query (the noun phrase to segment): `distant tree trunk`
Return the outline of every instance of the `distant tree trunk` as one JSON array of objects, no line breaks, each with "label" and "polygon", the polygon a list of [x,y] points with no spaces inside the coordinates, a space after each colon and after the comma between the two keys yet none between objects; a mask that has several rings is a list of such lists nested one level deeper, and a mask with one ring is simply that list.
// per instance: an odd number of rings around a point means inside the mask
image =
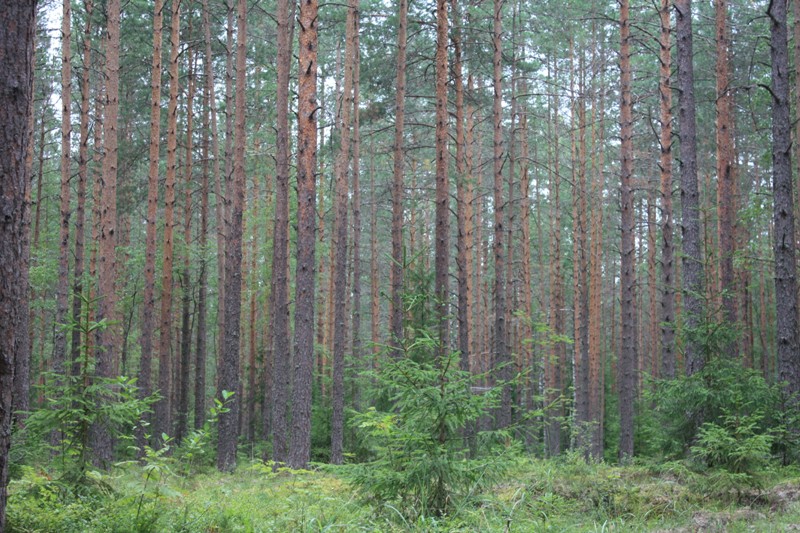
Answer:
[{"label": "distant tree trunk", "polygon": [[[494,341],[493,370],[497,380],[502,382],[508,380],[511,376],[510,356],[507,344],[506,318],[505,239],[505,228],[504,224],[505,202],[503,190],[502,106],[502,0],[494,0],[493,45],[493,165],[494,183],[493,187],[494,209],[494,257],[495,277],[494,310]],[[511,422],[511,388],[509,384],[503,385],[500,407],[496,416],[495,423],[498,428],[507,427]]]},{"label": "distant tree trunk", "polygon": [[[93,4],[92,0],[87,0],[84,5],[86,20],[83,37],[83,65],[81,83],[81,107],[80,115],[78,177],[77,204],[75,222],[75,266],[74,271],[72,320],[74,324],[78,324],[81,319],[83,299],[83,281],[85,257],[85,214],[86,192],[88,177],[89,147],[89,122],[91,55],[91,45]],[[76,376],[81,344],[81,329],[75,327],[72,331],[70,360],[72,365],[72,374]]]},{"label": "distant tree trunk", "polygon": [[[191,344],[192,331],[191,308],[192,293],[191,274],[191,245],[192,235],[191,222],[192,218],[193,170],[193,112],[195,85],[195,79],[194,50],[190,47],[187,51],[188,68],[187,79],[186,118],[185,192],[184,209],[184,258],[183,271],[181,275],[182,297],[182,313],[180,355],[180,366],[181,372],[175,378],[175,384],[178,391],[176,442],[180,443],[188,433],[189,399],[190,394]],[[191,19],[188,32],[191,39]]]},{"label": "distant tree trunk", "polygon": [[369,163],[370,185],[370,201],[371,205],[370,210],[370,321],[371,340],[373,348],[373,355],[377,355],[380,349],[380,336],[379,332],[380,316],[379,281],[377,233],[377,201],[375,193],[375,172],[374,143],[370,143],[370,147],[369,152],[370,156]]},{"label": "distant tree trunk", "polygon": [[311,391],[313,371],[315,260],[316,185],[317,107],[316,97],[317,63],[317,28],[318,0],[306,0],[301,3],[298,20],[299,27],[298,88],[298,163],[297,186],[298,207],[297,214],[297,252],[296,267],[294,379],[292,390],[292,427],[289,465],[294,468],[305,468],[310,458]]},{"label": "distant tree trunk", "polygon": [[[551,217],[550,262],[550,332],[557,338],[565,333],[563,318],[564,307],[563,284],[561,269],[561,224],[560,185],[561,179],[559,161],[559,118],[558,111],[560,107],[557,91],[553,96],[549,112],[552,125],[551,142],[552,171],[550,175],[550,193],[552,197],[553,211]],[[545,393],[546,423],[545,430],[546,452],[551,457],[561,453],[561,418],[564,412],[562,398],[562,371],[564,367],[566,347],[563,341],[555,340],[545,362]],[[554,60],[555,70],[553,76],[554,82],[558,80],[558,64]],[[550,70],[548,61],[548,75]]]},{"label": "distant tree trunk", "polygon": [[[288,253],[289,231],[289,128],[288,117],[289,95],[289,75],[291,67],[291,41],[294,26],[290,14],[290,0],[279,0],[277,6],[277,43],[276,142],[276,195],[273,246],[273,307],[272,350],[273,354],[272,383],[272,398],[267,399],[272,406],[273,459],[279,464],[288,461],[288,429],[287,410],[291,376],[290,361],[290,342],[288,290],[289,292],[288,272],[289,264]],[[292,15],[294,12],[294,2],[292,1]]]},{"label": "distant tree trunk", "polygon": [[392,193],[392,254],[390,298],[390,339],[394,347],[393,357],[400,357],[403,334],[403,306],[402,302],[404,258],[402,237],[404,181],[404,160],[403,141],[406,83],[406,56],[407,34],[408,0],[398,0],[398,18],[396,80],[394,134],[394,151]]},{"label": "distant tree trunk", "polygon": [[222,401],[224,391],[237,393],[227,401],[228,411],[219,416],[219,435],[217,455],[217,468],[224,472],[232,472],[236,466],[239,412],[242,402],[239,383],[240,328],[242,277],[242,224],[245,177],[245,140],[246,30],[247,0],[238,0],[237,28],[236,67],[234,173],[227,178],[226,199],[229,222],[227,229],[225,264],[225,292],[223,350],[219,368],[218,398]]},{"label": "distant tree trunk", "polygon": [[[107,22],[106,63],[106,94],[104,110],[104,150],[102,172],[100,207],[99,242],[98,250],[99,262],[98,268],[99,276],[97,291],[98,300],[95,319],[98,323],[104,320],[111,322],[109,327],[97,329],[96,340],[97,354],[95,372],[100,377],[112,377],[118,344],[117,326],[113,323],[117,320],[115,287],[116,280],[117,206],[118,134],[119,88],[120,22],[120,0],[109,0],[106,6]],[[92,435],[92,447],[97,463],[105,467],[110,463],[112,456],[112,439],[107,427],[100,423],[95,426]]]},{"label": "distant tree trunk", "polygon": [[63,0],[61,38],[62,51],[61,88],[61,145],[60,166],[61,176],[58,280],[56,292],[56,307],[54,347],[52,371],[59,376],[63,374],[66,357],[67,333],[65,328],[69,306],[69,267],[70,253],[69,240],[70,224],[71,136],[72,132],[71,113],[71,95],[72,87],[71,76],[71,15],[70,0]]},{"label": "distant tree trunk", "polygon": [[172,374],[172,314],[174,243],[175,184],[177,169],[177,121],[179,73],[178,68],[180,45],[180,0],[172,0],[170,40],[171,41],[169,71],[169,96],[167,120],[167,154],[165,188],[164,234],[161,305],[159,347],[159,363],[158,386],[161,398],[155,405],[155,434],[158,441],[164,434],[173,435]]},{"label": "distant tree trunk", "polygon": [[660,64],[659,90],[660,98],[660,158],[659,162],[661,195],[662,199],[661,212],[662,221],[661,228],[662,237],[661,256],[661,276],[662,292],[660,322],[661,326],[661,372],[663,378],[672,379],[676,374],[675,336],[674,255],[673,232],[672,183],[672,107],[670,21],[670,0],[662,0],[659,12],[660,20],[659,54]]},{"label": "distant tree trunk", "polygon": [[[695,101],[694,92],[691,0],[674,0],[676,12],[677,60],[678,72],[681,176],[682,242],[682,258],[683,292],[682,296],[684,328],[690,332],[697,327],[702,311],[702,303],[700,299],[703,289],[701,277],[703,264],[700,251],[700,230],[697,167]],[[704,360],[697,343],[690,335],[685,343],[685,369],[687,375],[691,375],[703,368]]]},{"label": "distant tree trunk", "polygon": [[[727,26],[727,0],[715,0],[716,38],[716,119],[717,168],[719,263],[719,275],[725,319],[733,328],[737,325],[738,313],[734,280],[735,229],[736,222],[735,171],[734,124],[734,97],[729,80],[729,46]],[[734,341],[726,350],[728,357],[738,358],[738,346]]]},{"label": "distant tree trunk", "polygon": [[347,337],[347,319],[345,302],[347,285],[347,271],[348,197],[349,187],[347,178],[350,161],[350,152],[353,104],[353,89],[356,55],[355,42],[358,14],[358,0],[350,0],[346,21],[346,27],[343,92],[340,109],[340,149],[335,167],[336,207],[334,225],[334,238],[335,256],[334,269],[331,273],[334,283],[333,379],[332,401],[331,464],[341,464],[343,460],[344,407],[344,361]]},{"label": "distant tree trunk", "polygon": [[771,0],[767,13],[770,18],[773,110],[772,117],[772,135],[774,236],[777,356],[779,382],[785,383],[784,392],[795,406],[798,401],[795,396],[800,390],[800,347],[798,341],[798,320],[794,228],[791,158],[791,132],[787,32],[787,9],[786,0]]},{"label": "distant tree trunk", "polygon": [[[155,282],[157,223],[159,168],[161,105],[161,71],[163,4],[162,0],[155,0],[153,26],[153,51],[151,75],[151,106],[148,185],[145,248],[145,273],[140,342],[141,348],[140,368],[138,383],[140,395],[143,399],[151,394],[152,339],[154,326],[155,292]],[[142,427],[137,437],[138,445],[142,451],[144,432]],[[147,421],[150,414],[145,414]]]},{"label": "distant tree trunk", "polygon": [[458,329],[458,348],[461,357],[460,366],[463,371],[470,371],[470,351],[471,353],[469,311],[471,305],[470,276],[472,272],[470,262],[472,252],[468,248],[467,192],[469,177],[467,172],[465,123],[464,110],[464,90],[462,56],[462,29],[463,21],[457,0],[451,0],[454,23],[451,39],[453,43],[454,55],[453,63],[455,96],[456,162],[457,214],[457,273],[458,295],[457,317]]},{"label": "distant tree trunk", "polygon": [[436,70],[436,151],[435,236],[435,276],[434,280],[435,314],[438,331],[439,345],[437,355],[442,358],[449,350],[448,304],[449,296],[448,286],[449,276],[449,191],[448,172],[449,158],[447,146],[448,134],[447,83],[449,74],[447,54],[448,34],[447,0],[437,0],[436,16],[437,39],[435,60]]},{"label": "distant tree trunk", "polygon": [[621,277],[622,289],[621,308],[622,344],[618,364],[620,423],[620,434],[619,453],[621,461],[631,461],[634,453],[634,404],[636,397],[636,382],[635,367],[637,358],[635,304],[636,296],[635,285],[636,281],[635,246],[635,225],[632,183],[633,177],[633,124],[631,86],[631,66],[629,4],[628,0],[622,0],[620,10],[620,82],[621,180],[620,192],[621,204]]},{"label": "distant tree trunk", "polygon": [[9,468],[9,451],[11,443],[12,405],[15,364],[30,357],[30,344],[26,325],[29,314],[28,271],[29,262],[26,254],[30,249],[26,243],[29,232],[29,217],[26,224],[26,192],[29,186],[30,166],[26,163],[32,132],[31,115],[33,106],[34,50],[36,1],[4,0],[0,4],[0,27],[16,29],[0,33],[0,76],[0,139],[0,189],[4,192],[0,197],[0,210],[4,215],[0,220],[0,312],[3,318],[0,322],[0,531],[5,531],[5,514]]},{"label": "distant tree trunk", "polygon": [[[205,420],[206,361],[207,353],[207,246],[209,199],[210,143],[211,127],[210,120],[211,108],[216,104],[212,101],[213,89],[213,72],[209,72],[211,65],[211,56],[207,48],[203,61],[206,67],[206,82],[203,89],[203,123],[202,128],[203,134],[201,150],[202,171],[201,182],[201,198],[199,244],[200,260],[198,278],[196,350],[195,355],[194,406],[194,426],[196,430],[203,427]],[[203,20],[204,32],[209,22],[208,17],[207,0],[203,0]]]}]

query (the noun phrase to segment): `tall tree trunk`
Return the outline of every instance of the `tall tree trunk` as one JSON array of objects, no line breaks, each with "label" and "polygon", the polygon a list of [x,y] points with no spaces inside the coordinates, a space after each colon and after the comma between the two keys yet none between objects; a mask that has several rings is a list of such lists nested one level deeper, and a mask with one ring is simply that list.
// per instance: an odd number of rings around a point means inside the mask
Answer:
[{"label": "tall tree trunk", "polygon": [[353,109],[353,81],[355,70],[355,39],[358,14],[358,0],[350,0],[346,20],[346,26],[343,92],[340,109],[340,149],[335,166],[335,174],[336,206],[333,237],[335,250],[334,269],[331,273],[334,283],[334,295],[333,374],[331,444],[331,463],[340,465],[343,461],[344,403],[344,361],[347,337],[347,319],[345,302],[347,285],[347,272],[348,196],[349,188],[347,176],[350,162],[351,120]]},{"label": "tall tree trunk", "polygon": [[289,465],[294,468],[305,468],[310,458],[311,392],[313,369],[315,262],[316,185],[317,109],[316,94],[317,66],[317,28],[318,0],[306,0],[301,3],[298,20],[299,27],[298,86],[298,163],[297,186],[298,207],[297,214],[297,239],[294,356],[294,379],[292,391],[292,427]]},{"label": "tall tree trunk", "polygon": [[[85,256],[85,217],[86,192],[88,177],[89,147],[89,121],[91,45],[93,4],[92,0],[87,0],[84,5],[86,20],[83,37],[83,65],[81,83],[81,109],[80,113],[78,179],[77,202],[75,222],[75,262],[73,288],[73,299],[72,318],[73,324],[79,324],[81,319],[83,299],[83,283]],[[73,328],[72,333],[70,358],[72,366],[72,374],[77,376],[81,345],[81,328]]]},{"label": "tall tree trunk", "polygon": [[772,117],[773,203],[776,311],[777,323],[776,334],[777,342],[778,380],[783,383],[786,396],[795,406],[798,400],[795,396],[800,390],[800,348],[798,340],[798,320],[794,228],[791,158],[791,127],[789,97],[789,79],[787,33],[787,9],[786,0],[771,0],[767,13],[770,19],[771,41],[772,84],[773,110]]},{"label": "tall tree trunk", "polygon": [[[116,302],[116,280],[117,272],[115,252],[117,240],[117,198],[118,140],[119,82],[120,26],[120,0],[109,0],[106,6],[107,21],[105,106],[104,133],[103,145],[104,149],[102,172],[99,227],[98,268],[99,277],[97,291],[98,301],[95,320],[99,322],[106,320],[110,326],[97,329],[96,339],[97,355],[95,371],[99,377],[111,377],[115,365],[118,341]],[[93,429],[92,446],[97,464],[107,467],[112,457],[112,439],[107,427],[98,422]]]},{"label": "tall tree trunk", "polygon": [[448,304],[449,296],[448,286],[449,276],[449,193],[448,172],[449,158],[447,146],[448,133],[447,82],[449,74],[447,53],[448,33],[447,0],[437,0],[436,16],[437,39],[435,60],[436,72],[436,140],[435,235],[435,277],[434,281],[435,307],[435,315],[438,329],[439,347],[436,354],[442,358],[449,350]]},{"label": "tall tree trunk", "polygon": [[[681,179],[682,240],[682,261],[683,289],[682,300],[684,329],[691,333],[698,325],[703,310],[700,298],[703,288],[701,276],[703,264],[700,251],[700,229],[697,166],[695,100],[694,93],[692,19],[691,0],[674,0],[676,12],[677,60],[678,71]],[[704,364],[702,352],[690,333],[685,342],[685,369],[687,375],[691,375],[702,369]]]},{"label": "tall tree trunk", "polygon": [[404,158],[403,142],[406,84],[406,57],[407,35],[408,0],[398,0],[397,60],[396,69],[393,178],[392,187],[392,256],[390,296],[390,340],[394,347],[393,355],[399,358],[403,335],[403,306],[402,302],[404,257],[402,237],[404,181]]},{"label": "tall tree trunk", "polygon": [[373,356],[378,354],[380,347],[380,335],[379,331],[380,317],[379,278],[378,258],[377,203],[375,185],[375,157],[374,142],[371,142],[369,152],[370,156],[369,161],[370,187],[370,221],[370,322],[371,340],[373,348]]},{"label": "tall tree trunk", "polygon": [[[353,237],[352,246],[353,250],[352,311],[352,351],[358,374],[363,370],[363,360],[361,330],[361,268],[361,239],[362,229],[361,206],[360,162],[360,116],[359,112],[360,100],[360,43],[359,39],[360,23],[359,13],[357,10],[355,24],[354,47],[355,47],[353,91],[353,142],[352,165],[352,199],[353,221]],[[357,381],[354,385],[353,405],[356,410],[360,409],[360,388]]]},{"label": "tall tree trunk", "polygon": [[[154,0],[153,37],[153,51],[151,75],[151,106],[148,185],[145,248],[145,273],[140,342],[141,348],[140,367],[138,383],[141,398],[151,395],[152,344],[153,340],[155,299],[155,284],[157,221],[160,140],[161,104],[161,74],[163,4],[162,0]],[[137,436],[138,446],[143,450],[144,429],[140,429]],[[147,421],[150,414],[145,414]]]},{"label": "tall tree trunk", "polygon": [[[729,44],[727,26],[727,0],[715,0],[716,40],[716,122],[717,165],[719,275],[725,319],[732,327],[737,327],[738,313],[734,280],[734,266],[736,213],[735,182],[734,114],[733,116],[734,97],[729,80]],[[733,341],[726,351],[728,356],[734,358],[738,357],[738,345]]]},{"label": "tall tree trunk", "polygon": [[72,132],[71,115],[71,93],[72,89],[71,56],[71,15],[70,0],[63,0],[61,37],[62,51],[61,88],[61,145],[60,166],[61,176],[58,280],[56,292],[56,307],[54,347],[52,371],[59,375],[63,374],[66,357],[66,325],[69,308],[69,267],[70,251],[69,242],[70,222],[71,136]]},{"label": "tall tree trunk", "polygon": [[[493,165],[494,182],[493,187],[494,209],[494,242],[493,246],[495,275],[494,312],[494,346],[493,371],[498,381],[505,382],[511,377],[512,368],[510,364],[510,356],[508,352],[506,322],[505,236],[504,215],[506,205],[503,190],[502,106],[502,0],[494,0],[493,39]],[[495,422],[497,428],[504,428],[511,424],[511,385],[504,382],[502,392],[501,401]]]},{"label": "tall tree trunk", "polygon": [[0,33],[0,76],[0,121],[4,126],[0,131],[0,174],[0,210],[4,215],[0,220],[0,311],[4,319],[0,322],[0,531],[5,531],[5,514],[9,468],[9,451],[11,443],[12,405],[15,364],[30,357],[30,344],[26,325],[29,314],[28,270],[29,262],[26,254],[30,249],[26,243],[29,231],[29,217],[26,224],[26,192],[29,186],[30,166],[25,158],[31,146],[34,66],[33,55],[34,46],[36,1],[3,0],[0,4],[0,27],[16,29]]},{"label": "tall tree trunk", "polygon": [[158,385],[161,397],[155,406],[155,434],[158,440],[163,434],[172,435],[173,430],[172,379],[172,298],[173,288],[175,184],[177,169],[177,150],[178,68],[180,41],[180,0],[172,0],[170,40],[169,87],[169,95],[167,125],[167,154],[165,188],[164,232],[159,350],[159,362]]},{"label": "tall tree trunk", "polygon": [[225,258],[225,292],[223,350],[219,368],[218,398],[224,402],[225,391],[237,393],[228,400],[228,411],[219,415],[219,435],[217,455],[217,468],[225,473],[235,470],[238,433],[238,422],[242,401],[239,384],[240,326],[242,278],[242,224],[245,178],[245,124],[246,48],[246,34],[247,0],[238,0],[236,62],[235,123],[234,165],[233,175],[227,177],[226,198],[228,221]]},{"label": "tall tree trunk", "polygon": [[620,423],[619,457],[621,461],[631,461],[634,453],[634,404],[636,397],[636,382],[635,367],[637,358],[635,304],[636,297],[635,284],[635,225],[632,183],[633,177],[633,125],[631,87],[631,66],[629,4],[628,0],[622,0],[620,8],[620,83],[621,179],[620,191],[621,207],[621,277],[622,289],[621,308],[622,344],[618,364]]},{"label": "tall tree trunk", "polygon": [[[272,399],[273,457],[277,464],[288,461],[288,430],[287,409],[291,376],[290,359],[290,343],[288,293],[289,289],[288,274],[289,263],[288,254],[289,232],[289,126],[288,117],[289,95],[289,76],[291,65],[291,41],[294,27],[290,13],[290,0],[279,0],[277,6],[277,73],[276,118],[277,137],[276,142],[276,194],[273,248],[273,269],[274,287],[273,291],[272,342],[273,359],[272,380]],[[294,0],[291,10],[294,14]]]},{"label": "tall tree trunk", "polygon": [[674,255],[673,234],[672,181],[672,108],[670,22],[670,0],[662,0],[659,12],[660,20],[659,48],[660,70],[659,84],[660,106],[660,154],[659,165],[660,173],[662,233],[661,260],[661,274],[662,292],[660,322],[661,326],[661,369],[662,377],[668,379],[674,378],[676,374],[675,335]]},{"label": "tall tree trunk", "polygon": [[[185,178],[184,223],[184,258],[183,271],[181,275],[182,297],[182,316],[180,354],[180,364],[181,372],[175,376],[175,385],[178,391],[176,442],[180,443],[188,433],[188,428],[191,364],[191,329],[192,325],[191,314],[192,289],[191,280],[191,245],[192,235],[191,222],[192,218],[193,170],[193,112],[195,85],[195,79],[194,50],[190,47],[187,51],[188,68],[187,79],[186,116]],[[190,40],[192,35],[192,27],[190,19],[188,32]]]}]

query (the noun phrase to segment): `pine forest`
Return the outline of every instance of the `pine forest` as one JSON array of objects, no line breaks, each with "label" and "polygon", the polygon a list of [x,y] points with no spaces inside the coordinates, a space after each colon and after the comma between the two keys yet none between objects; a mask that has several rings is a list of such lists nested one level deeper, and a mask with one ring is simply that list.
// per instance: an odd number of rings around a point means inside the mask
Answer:
[{"label": "pine forest", "polygon": [[394,0],[0,0],[0,532],[435,531],[800,531],[800,334],[797,285],[800,193],[800,0]]}]

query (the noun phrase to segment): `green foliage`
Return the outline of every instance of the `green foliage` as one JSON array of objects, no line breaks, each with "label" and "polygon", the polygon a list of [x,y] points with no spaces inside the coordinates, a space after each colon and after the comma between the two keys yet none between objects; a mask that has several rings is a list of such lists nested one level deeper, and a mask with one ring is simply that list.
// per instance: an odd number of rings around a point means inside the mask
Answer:
[{"label": "green foliage", "polygon": [[406,520],[416,520],[422,517],[441,516],[470,500],[479,488],[493,481],[507,464],[511,449],[502,450],[496,445],[505,434],[494,431],[477,435],[486,457],[469,460],[466,438],[477,420],[497,404],[497,393],[473,394],[471,387],[477,378],[458,369],[458,353],[452,353],[430,363],[438,345],[436,340],[424,330],[417,330],[418,336],[406,344],[407,357],[397,360],[384,360],[375,376],[379,389],[390,391],[394,410],[383,412],[372,408],[355,416],[354,423],[374,458],[370,461],[352,467],[352,478],[367,499],[378,503]]}]

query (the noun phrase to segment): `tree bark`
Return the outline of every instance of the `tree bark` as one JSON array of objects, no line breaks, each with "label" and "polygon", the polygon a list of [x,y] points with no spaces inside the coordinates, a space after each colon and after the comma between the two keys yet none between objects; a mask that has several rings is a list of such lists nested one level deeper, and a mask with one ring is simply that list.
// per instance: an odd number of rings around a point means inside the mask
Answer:
[{"label": "tree bark", "polygon": [[636,293],[635,288],[636,279],[635,248],[635,225],[632,183],[633,175],[633,125],[631,87],[631,66],[629,4],[628,0],[622,0],[620,6],[620,83],[621,179],[620,193],[621,209],[621,278],[622,290],[621,307],[622,343],[618,364],[620,423],[619,457],[622,462],[631,461],[634,453],[634,405],[636,397],[636,382],[635,365],[637,356],[635,310]]},{"label": "tree bark", "polygon": [[292,391],[292,427],[289,465],[294,468],[306,468],[310,457],[311,392],[313,369],[315,262],[316,184],[317,109],[316,92],[317,68],[317,30],[318,0],[301,0],[298,22],[300,28],[298,62],[298,164],[297,187],[298,206],[297,215],[297,239],[294,356],[294,379]]},{"label": "tree bark", "polygon": [[678,71],[681,179],[682,241],[683,308],[684,320],[684,328],[689,334],[686,339],[685,348],[685,370],[687,375],[691,375],[702,369],[704,363],[702,353],[691,333],[697,328],[702,312],[701,298],[703,287],[701,276],[703,264],[700,251],[700,229],[697,169],[696,128],[693,65],[693,49],[691,0],[674,0],[676,12],[677,60]]},{"label": "tree bark", "polygon": [[30,116],[32,112],[34,68],[33,55],[34,50],[36,1],[3,0],[0,4],[0,26],[9,30],[0,32],[0,75],[0,121],[4,126],[0,131],[0,188],[3,192],[0,198],[0,257],[0,310],[4,319],[0,322],[0,531],[5,530],[5,514],[9,468],[9,451],[11,443],[12,405],[15,365],[31,356],[27,326],[29,296],[28,289],[28,258],[26,254],[31,249],[26,244],[29,232],[29,218],[26,223],[26,192],[29,186],[30,166],[26,163],[32,132]]},{"label": "tree bark", "polygon": [[800,391],[800,347],[798,340],[797,290],[796,275],[791,157],[791,129],[789,91],[787,8],[786,0],[771,0],[767,13],[770,19],[770,42],[772,78],[772,114],[773,206],[775,273],[777,358],[779,382],[784,383],[784,393],[793,406],[798,404],[796,394]]},{"label": "tree bark", "polygon": [[238,0],[237,26],[235,113],[234,175],[227,177],[228,184],[226,188],[228,221],[225,258],[225,294],[223,344],[218,387],[218,398],[224,402],[224,391],[236,393],[227,402],[228,411],[219,415],[219,435],[217,455],[217,468],[224,472],[232,472],[236,466],[237,441],[239,433],[238,422],[242,401],[239,384],[240,329],[242,278],[242,222],[244,198],[245,172],[245,113],[247,0]]}]

